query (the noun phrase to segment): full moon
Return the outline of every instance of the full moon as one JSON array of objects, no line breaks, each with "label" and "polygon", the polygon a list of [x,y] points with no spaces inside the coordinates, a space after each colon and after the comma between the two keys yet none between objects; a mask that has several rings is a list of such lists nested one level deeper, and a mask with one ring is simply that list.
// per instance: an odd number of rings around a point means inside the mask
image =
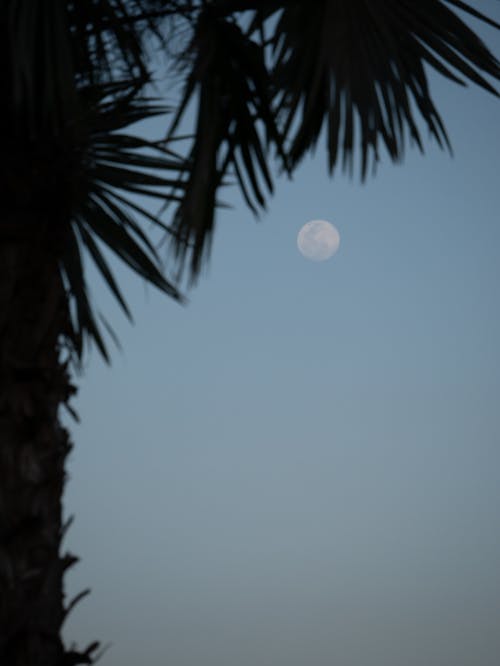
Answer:
[{"label": "full moon", "polygon": [[297,239],[297,245],[299,250],[303,256],[310,260],[318,262],[326,260],[330,258],[335,254],[339,247],[340,241],[340,236],[338,231],[335,226],[328,222],[323,220],[313,220],[308,222],[300,229]]}]

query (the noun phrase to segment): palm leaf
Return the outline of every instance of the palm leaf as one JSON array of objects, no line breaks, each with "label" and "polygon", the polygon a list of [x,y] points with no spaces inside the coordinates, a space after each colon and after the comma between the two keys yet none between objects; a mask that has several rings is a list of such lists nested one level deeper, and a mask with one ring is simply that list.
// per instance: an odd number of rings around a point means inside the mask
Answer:
[{"label": "palm leaf", "polygon": [[82,241],[88,250],[91,256],[106,282],[128,318],[132,321],[132,317],[127,304],[116,282],[113,274],[100,249],[94,239],[92,234],[87,231],[84,223],[79,225],[79,229]]},{"label": "palm leaf", "polygon": [[24,123],[32,134],[50,131],[56,135],[70,119],[74,118],[78,100],[78,89],[93,84],[111,83],[118,78],[147,82],[151,75],[148,59],[152,36],[163,43],[160,26],[178,7],[179,3],[172,0],[97,0],[4,0],[0,12],[3,38],[8,48],[8,57],[3,61],[8,73],[2,88],[6,98],[11,100],[11,121],[14,126]]},{"label": "palm leaf", "polygon": [[117,71],[122,77],[149,79],[148,51],[145,45],[145,33],[162,41],[160,23],[177,9],[178,2],[165,0],[161,2],[156,0],[78,0],[70,3],[64,2],[67,8],[67,22],[74,37],[73,44],[73,55],[77,70],[86,83],[92,83],[115,80]]},{"label": "palm leaf", "polygon": [[78,236],[75,228],[72,224],[68,231],[63,253],[61,259],[61,268],[68,284],[68,289],[72,302],[75,306],[75,312],[72,322],[70,337],[78,358],[81,358],[83,351],[83,343],[86,337],[94,341],[105,360],[109,362],[107,349],[95,320],[93,309],[90,304],[85,280]]},{"label": "palm leaf", "polygon": [[[344,167],[352,168],[353,156],[357,143],[361,152],[361,176],[365,177],[370,158],[376,163],[379,158],[379,141],[384,145],[391,159],[398,160],[403,156],[406,132],[423,151],[419,117],[425,122],[430,133],[443,148],[450,145],[444,124],[430,95],[425,68],[426,63],[458,84],[470,80],[496,96],[496,91],[486,77],[500,78],[500,65],[475,33],[441,0],[387,0],[376,2],[361,0],[319,0],[313,4],[293,1],[282,3],[272,38],[277,86],[280,91],[279,111],[291,140],[290,157],[294,167],[310,148],[314,147],[326,121],[330,172],[334,169],[340,152]],[[495,23],[463,2],[445,1],[499,28]],[[270,9],[265,18],[274,13]]]},{"label": "palm leaf", "polygon": [[[178,175],[187,169],[186,162],[168,148],[122,132],[130,124],[140,122],[160,113],[160,108],[155,101],[139,95],[134,81],[118,85],[93,85],[81,91],[81,112],[77,124],[78,132],[72,127],[71,136],[80,138],[74,149],[79,156],[80,169],[77,175],[75,189],[69,201],[72,226],[60,263],[68,286],[70,302],[74,304],[72,337],[77,355],[81,356],[85,340],[94,340],[105,359],[109,359],[98,321],[87,291],[81,252],[84,248],[101,274],[104,281],[127,316],[131,319],[131,313],[105,256],[104,250],[113,253],[137,274],[174,299],[181,301],[181,296],[176,286],[164,276],[156,249],[143,224],[145,220],[152,223],[164,232],[170,229],[163,221],[130,198],[137,193],[164,201],[166,197],[179,201],[182,197],[182,186]],[[105,329],[113,331],[105,321]]]},{"label": "palm leaf", "polygon": [[[188,74],[179,106],[168,135],[172,139],[189,103],[197,97],[198,110],[195,134],[189,157],[190,171],[187,180],[184,200],[177,209],[172,226],[176,233],[172,240],[174,253],[181,266],[189,252],[191,277],[196,277],[199,272],[213,232],[216,191],[227,172],[235,174],[245,199],[254,212],[265,206],[265,198],[262,188],[272,193],[273,185],[268,166],[268,148],[272,143],[285,164],[286,160],[281,136],[272,107],[271,79],[266,68],[263,51],[236,23],[218,18],[208,9],[200,14],[193,39],[189,48],[191,68]],[[261,134],[259,127],[264,131],[265,139]]]}]

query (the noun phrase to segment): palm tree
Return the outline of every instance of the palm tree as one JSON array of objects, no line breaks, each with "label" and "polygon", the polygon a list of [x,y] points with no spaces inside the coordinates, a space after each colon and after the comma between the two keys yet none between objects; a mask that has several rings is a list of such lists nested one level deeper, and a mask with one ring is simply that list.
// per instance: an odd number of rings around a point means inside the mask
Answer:
[{"label": "palm tree", "polygon": [[[488,78],[500,79],[500,64],[452,8],[459,9],[499,29],[500,25],[458,0],[319,0],[315,3],[287,0],[4,0],[0,9],[0,38],[4,67],[0,76],[4,102],[0,109],[3,155],[1,164],[0,277],[0,663],[13,666],[91,663],[99,645],[93,642],[83,651],[66,649],[60,637],[62,622],[76,601],[64,601],[63,574],[77,559],[60,551],[64,530],[61,501],[65,478],[65,460],[72,443],[58,416],[75,392],[69,372],[79,364],[89,343],[95,343],[104,357],[109,358],[102,330],[112,331],[93,306],[86,285],[82,254],[92,260],[128,317],[130,312],[108,263],[109,251],[169,296],[182,301],[177,280],[167,280],[147,223],[171,238],[171,261],[179,280],[184,270],[195,280],[207,256],[214,228],[218,189],[230,179],[236,181],[248,206],[257,213],[274,187],[268,157],[273,153],[282,169],[290,174],[317,142],[325,125],[330,173],[339,162],[351,171],[357,148],[362,179],[383,155],[400,162],[408,139],[422,150],[421,120],[442,148],[451,146],[444,125],[430,95],[424,65],[429,65],[459,84],[469,80],[497,95]],[[171,53],[170,40],[187,36],[185,47],[172,58],[184,89],[162,137],[150,143],[128,127],[168,110],[150,94],[157,66],[151,56],[153,45]],[[189,103],[197,104],[196,124],[185,156],[171,149]],[[175,206],[169,225],[137,203],[137,193]]]}]

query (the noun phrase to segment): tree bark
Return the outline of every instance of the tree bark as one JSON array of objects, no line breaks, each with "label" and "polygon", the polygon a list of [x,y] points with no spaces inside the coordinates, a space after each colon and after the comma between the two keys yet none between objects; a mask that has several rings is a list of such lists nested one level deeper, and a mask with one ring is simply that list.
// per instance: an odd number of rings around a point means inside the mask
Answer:
[{"label": "tree bark", "polygon": [[47,234],[8,232],[8,224],[0,224],[0,665],[5,666],[57,666],[92,662],[90,648],[86,653],[66,652],[61,637],[61,629],[66,613],[63,588],[63,573],[77,558],[60,554],[63,535],[62,498],[65,480],[65,460],[72,447],[68,433],[60,424],[59,411],[75,391],[70,382],[67,363],[62,357],[60,344],[69,316],[67,301],[55,253]]}]

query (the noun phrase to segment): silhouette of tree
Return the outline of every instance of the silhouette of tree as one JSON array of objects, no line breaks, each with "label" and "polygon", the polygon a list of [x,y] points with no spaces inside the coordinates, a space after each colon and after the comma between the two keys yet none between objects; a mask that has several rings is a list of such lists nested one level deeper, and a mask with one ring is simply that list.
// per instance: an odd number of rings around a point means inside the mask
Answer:
[{"label": "silhouette of tree", "polygon": [[[497,95],[487,77],[500,79],[499,62],[454,10],[458,9],[499,29],[500,25],[459,0],[197,0],[4,0],[0,9],[1,88],[4,101],[0,108],[3,157],[0,171],[0,663],[10,666],[56,666],[92,662],[99,645],[95,642],[81,652],[63,646],[60,627],[74,604],[63,599],[63,574],[77,559],[60,551],[64,531],[61,504],[70,439],[59,420],[59,411],[76,391],[70,380],[70,363],[78,364],[89,343],[95,343],[104,357],[109,358],[101,327],[114,334],[90,302],[81,255],[91,258],[127,316],[129,309],[105,257],[108,250],[170,297],[181,300],[177,281],[168,281],[145,223],[151,223],[171,239],[172,266],[196,279],[207,255],[214,227],[217,191],[230,177],[236,181],[248,206],[255,212],[264,207],[274,185],[269,164],[272,156],[290,174],[317,142],[325,125],[330,173],[340,161],[350,172],[358,149],[362,180],[385,152],[393,162],[401,160],[407,140],[422,150],[421,121],[442,148],[450,145],[444,125],[430,95],[425,70],[427,64],[461,86],[468,80]],[[131,126],[167,110],[149,93],[157,71],[152,46],[171,55],[184,87],[164,137],[155,142],[140,137]],[[178,128],[190,103],[196,104],[196,121],[186,155],[175,151]],[[175,206],[169,224],[139,205],[134,195],[144,195]],[[169,47],[179,30],[188,37],[187,46],[175,55]]]}]

